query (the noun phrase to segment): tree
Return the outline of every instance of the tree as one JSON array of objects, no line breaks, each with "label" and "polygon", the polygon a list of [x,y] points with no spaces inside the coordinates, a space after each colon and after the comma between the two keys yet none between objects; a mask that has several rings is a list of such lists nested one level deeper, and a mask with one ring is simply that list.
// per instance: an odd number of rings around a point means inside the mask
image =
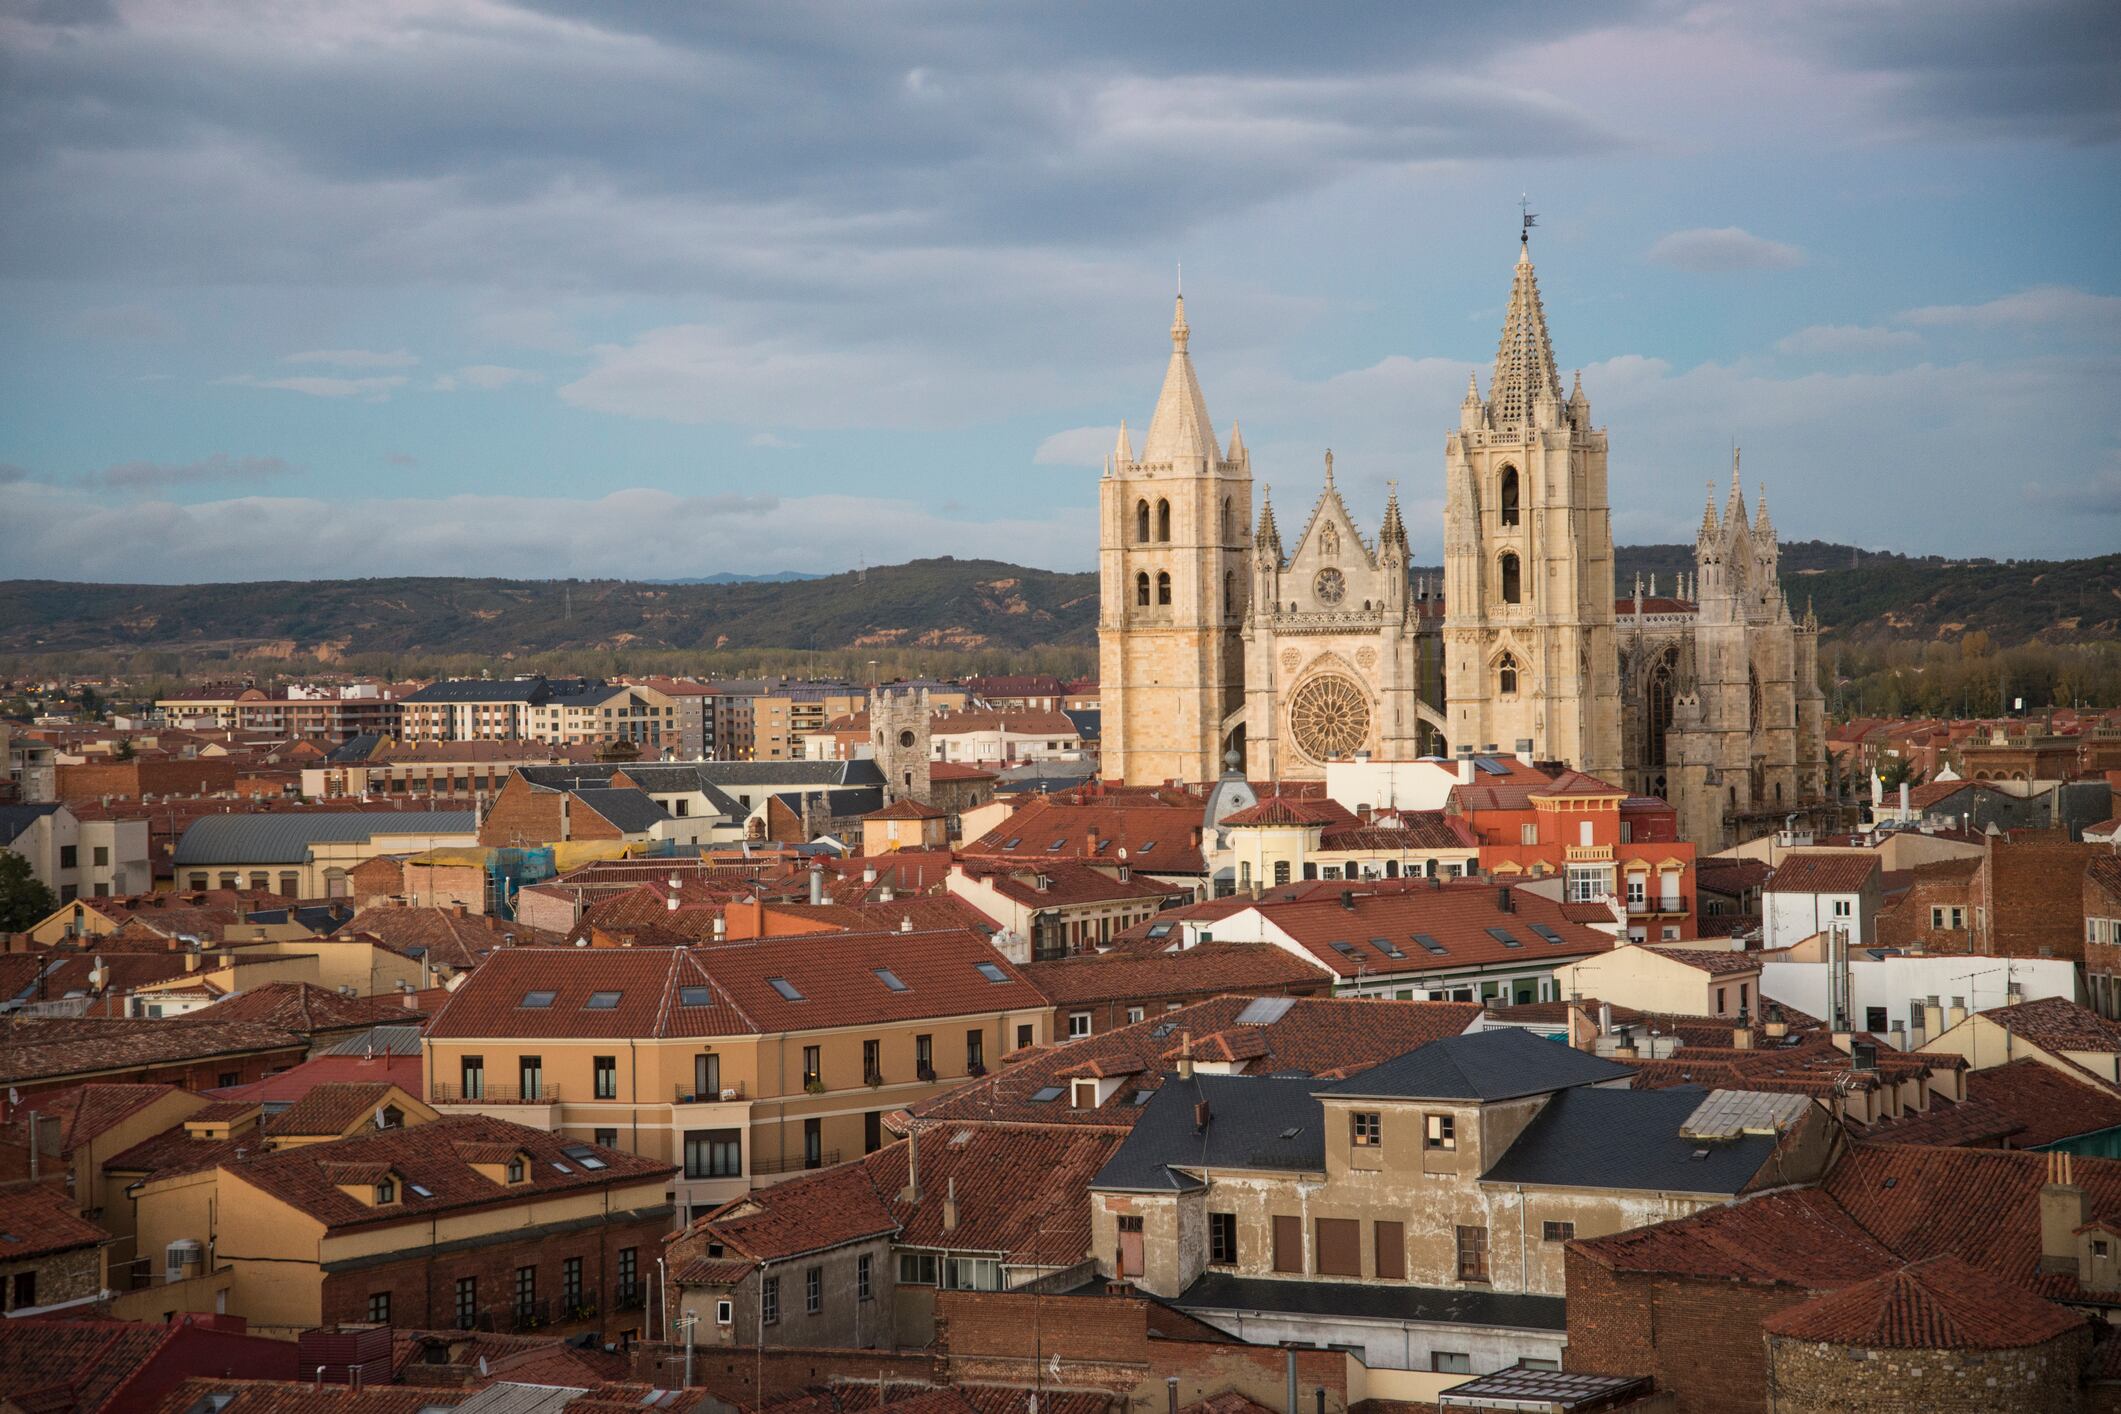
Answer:
[{"label": "tree", "polygon": [[27,858],[9,851],[0,849],[0,933],[25,931],[58,908],[58,899],[47,886],[32,875]]},{"label": "tree", "polygon": [[136,758],[136,749],[132,738],[128,736],[121,739],[114,753],[114,760],[129,761]]},{"label": "tree", "polygon": [[1884,758],[1876,772],[1884,790],[1894,792],[1903,784],[1912,787],[1921,783],[1925,773],[1904,755]]}]

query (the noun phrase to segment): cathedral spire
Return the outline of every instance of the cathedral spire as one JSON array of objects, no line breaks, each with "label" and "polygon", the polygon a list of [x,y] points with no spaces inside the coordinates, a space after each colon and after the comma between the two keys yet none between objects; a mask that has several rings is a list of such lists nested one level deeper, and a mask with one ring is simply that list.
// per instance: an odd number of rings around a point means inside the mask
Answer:
[{"label": "cathedral spire", "polygon": [[1188,353],[1189,333],[1182,296],[1176,298],[1174,321],[1171,327],[1172,351],[1163,387],[1145,438],[1141,460],[1146,464],[1204,462],[1211,467],[1221,460],[1203,395]]},{"label": "cathedral spire", "polygon": [[1498,428],[1531,420],[1537,399],[1543,394],[1560,404],[1562,395],[1528,242],[1521,245],[1491,381],[1490,396],[1493,423]]},{"label": "cathedral spire", "polygon": [[1761,482],[1757,504],[1757,511],[1753,526],[1754,536],[1758,539],[1771,544],[1775,538],[1774,528],[1770,517],[1765,482]]},{"label": "cathedral spire", "polygon": [[1715,544],[1721,537],[1721,524],[1717,516],[1714,498],[1714,484],[1710,481],[1705,502],[1704,511],[1697,537],[1697,546],[1703,547]]},{"label": "cathedral spire", "polygon": [[1408,545],[1397,497],[1397,480],[1388,483],[1388,497],[1379,545],[1380,554],[1396,550],[1400,559],[1404,561],[1409,555]]},{"label": "cathedral spire", "polygon": [[1224,459],[1232,463],[1238,463],[1245,459],[1246,451],[1242,438],[1241,429],[1237,420],[1233,419],[1233,425]]},{"label": "cathedral spire", "polygon": [[1271,555],[1278,566],[1283,554],[1283,547],[1271,503],[1271,485],[1262,487],[1262,507],[1255,542],[1256,551]]},{"label": "cathedral spire", "polygon": [[1734,446],[1731,482],[1731,488],[1724,512],[1724,529],[1731,533],[1737,527],[1746,525],[1746,508],[1743,496],[1740,468],[1740,450]]},{"label": "cathedral spire", "polygon": [[1123,418],[1118,434],[1115,455],[1116,463],[1125,464],[1134,460],[1126,421]]}]

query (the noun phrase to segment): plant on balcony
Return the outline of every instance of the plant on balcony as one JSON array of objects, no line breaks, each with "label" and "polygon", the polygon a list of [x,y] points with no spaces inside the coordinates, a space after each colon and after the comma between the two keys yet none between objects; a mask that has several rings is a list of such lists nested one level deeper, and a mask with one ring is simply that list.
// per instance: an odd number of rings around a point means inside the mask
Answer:
[{"label": "plant on balcony", "polygon": [[883,1085],[883,1077],[880,1071],[873,1070],[865,1073],[865,1083],[873,1088]]},{"label": "plant on balcony", "polygon": [[820,1076],[809,1076],[804,1083],[804,1089],[806,1093],[813,1095],[825,1094],[826,1088]]}]

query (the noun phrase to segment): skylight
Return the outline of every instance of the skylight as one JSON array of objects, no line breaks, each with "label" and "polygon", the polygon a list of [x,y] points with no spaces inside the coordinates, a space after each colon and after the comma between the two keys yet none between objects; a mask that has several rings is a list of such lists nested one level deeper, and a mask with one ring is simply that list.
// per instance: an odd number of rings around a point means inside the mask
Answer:
[{"label": "skylight", "polygon": [[615,1009],[619,1004],[622,994],[617,991],[599,991],[591,994],[585,1003],[585,1009]]},{"label": "skylight", "polygon": [[1389,958],[1400,959],[1406,955],[1398,945],[1387,938],[1381,937],[1375,937],[1370,940],[1373,947]]},{"label": "skylight", "polygon": [[1021,836],[1016,837],[1012,837],[1003,842],[1002,848],[1005,850],[1013,850],[1021,844]]},{"label": "skylight", "polygon": [[1007,975],[997,964],[990,962],[981,962],[974,965],[978,974],[991,983],[1004,983],[1009,980]]},{"label": "skylight", "polygon": [[1156,841],[1151,840],[1139,844],[1134,851],[1136,856],[1144,855],[1148,853],[1155,847]]},{"label": "skylight", "polygon": [[1234,1024],[1241,1025],[1262,1026],[1271,1025],[1284,1017],[1293,1005],[1293,999],[1286,997],[1267,997],[1251,999],[1234,1019]]},{"label": "skylight", "polygon": [[684,986],[679,989],[679,1005],[686,1007],[702,1007],[712,1005],[712,990],[704,986]]},{"label": "skylight", "polygon": [[563,1174],[571,1174],[575,1171],[568,1164],[555,1159],[552,1163],[552,1167],[559,1172]]},{"label": "skylight", "polygon": [[1030,1103],[1047,1103],[1057,1099],[1064,1093],[1064,1087],[1051,1085],[1040,1088],[1030,1096]]},{"label": "skylight", "polygon": [[1148,931],[1147,936],[1151,938],[1161,938],[1173,931],[1174,925],[1169,921],[1154,923]]},{"label": "skylight", "polygon": [[872,970],[875,976],[892,992],[903,992],[910,989],[889,967],[879,967]]},{"label": "skylight", "polygon": [[525,993],[519,1005],[521,1008],[534,1009],[550,1008],[557,994],[549,990],[533,990]]},{"label": "skylight", "polygon": [[1050,843],[1047,848],[1047,852],[1058,852],[1063,849],[1066,842],[1065,839],[1056,839]]},{"label": "skylight", "polygon": [[769,985],[785,1000],[793,1002],[804,1000],[803,994],[785,977],[771,977],[767,979]]},{"label": "skylight", "polygon": [[596,1155],[593,1149],[587,1145],[578,1144],[567,1146],[562,1150],[563,1154],[585,1170],[596,1170],[608,1167],[607,1162]]},{"label": "skylight", "polygon": [[1534,922],[1529,925],[1533,932],[1546,942],[1552,944],[1561,944],[1565,942],[1564,938],[1549,924],[1538,922]]},{"label": "skylight", "polygon": [[1349,943],[1343,940],[1334,940],[1330,945],[1333,949],[1351,960],[1356,960],[1358,955],[1354,947]]},{"label": "skylight", "polygon": [[1139,1107],[1147,1104],[1154,1094],[1154,1090],[1142,1089],[1135,1092],[1131,1100],[1132,1105]]},{"label": "skylight", "polygon": [[1519,948],[1523,946],[1522,941],[1514,937],[1508,930],[1498,927],[1487,927],[1484,931],[1491,937],[1500,942],[1507,948]]},{"label": "skylight", "polygon": [[434,1195],[428,1187],[418,1183],[408,1183],[408,1188],[411,1193],[422,1198],[430,1198]]},{"label": "skylight", "polygon": [[1410,935],[1415,942],[1433,955],[1444,955],[1447,951],[1444,945],[1431,935],[1424,933],[1415,933]]}]

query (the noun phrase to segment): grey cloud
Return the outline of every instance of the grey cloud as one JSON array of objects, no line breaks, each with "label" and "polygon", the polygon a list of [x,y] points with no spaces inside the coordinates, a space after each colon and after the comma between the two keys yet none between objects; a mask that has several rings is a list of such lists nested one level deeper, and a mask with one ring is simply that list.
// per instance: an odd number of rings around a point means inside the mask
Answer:
[{"label": "grey cloud", "polygon": [[26,468],[10,463],[0,463],[0,485],[10,484],[30,479],[30,474]]},{"label": "grey cloud", "polygon": [[1652,263],[1697,273],[1716,273],[1788,269],[1803,264],[1805,254],[1797,247],[1760,237],[1733,225],[1720,228],[1698,228],[1673,232],[1659,239],[1650,249],[1646,258]]},{"label": "grey cloud", "polygon": [[414,366],[421,360],[405,349],[385,352],[359,349],[325,349],[300,352],[284,356],[281,362],[296,365],[323,365],[347,368],[397,368]]},{"label": "grey cloud", "polygon": [[285,476],[294,469],[280,457],[236,456],[220,453],[190,463],[160,463],[142,460],[115,464],[80,478],[84,485],[119,490],[148,492],[201,484],[269,479]]},{"label": "grey cloud", "polygon": [[2104,295],[2073,288],[2048,285],[2037,286],[1977,304],[1928,306],[1907,311],[1898,316],[1900,322],[1917,325],[1985,328],[2078,325],[2121,330],[2121,296]]}]

